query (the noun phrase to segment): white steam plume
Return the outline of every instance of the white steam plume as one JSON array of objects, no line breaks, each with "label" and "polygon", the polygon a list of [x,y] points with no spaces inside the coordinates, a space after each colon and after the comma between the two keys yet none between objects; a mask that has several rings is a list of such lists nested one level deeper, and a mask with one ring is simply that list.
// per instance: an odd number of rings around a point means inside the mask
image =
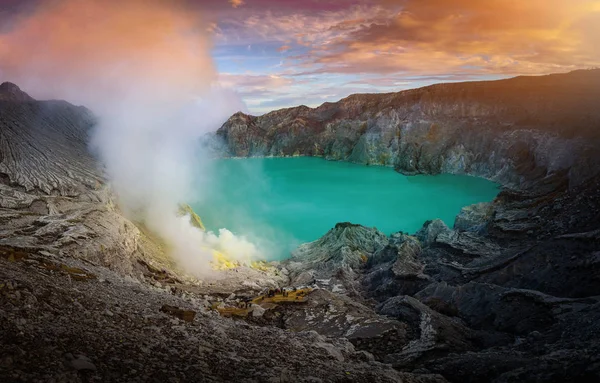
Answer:
[{"label": "white steam plume", "polygon": [[13,21],[11,29],[0,34],[0,76],[19,84],[38,98],[61,98],[90,107],[101,118],[92,142],[105,164],[113,186],[125,211],[136,218],[143,219],[149,228],[162,236],[171,246],[178,260],[191,271],[200,274],[208,270],[213,248],[226,251],[228,256],[245,258],[256,256],[257,250],[253,245],[223,229],[219,235],[201,232],[190,225],[188,220],[176,217],[177,204],[191,199],[203,190],[191,190],[195,174],[208,174],[197,167],[207,165],[198,161],[197,141],[205,132],[216,129],[233,112],[245,108],[234,92],[212,86],[216,78],[210,51],[210,40],[200,16],[177,1],[143,0],[61,0],[45,2],[32,13]]}]

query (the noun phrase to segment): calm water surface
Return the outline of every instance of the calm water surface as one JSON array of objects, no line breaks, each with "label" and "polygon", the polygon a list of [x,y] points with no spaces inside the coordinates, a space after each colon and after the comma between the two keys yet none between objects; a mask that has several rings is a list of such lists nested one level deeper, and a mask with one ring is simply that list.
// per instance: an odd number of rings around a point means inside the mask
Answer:
[{"label": "calm water surface", "polygon": [[207,228],[214,231],[224,227],[237,234],[241,234],[269,249],[268,259],[285,259],[298,244],[318,239],[337,223],[347,221],[377,228],[387,234],[399,231],[414,233],[429,219],[440,218],[450,226],[462,207],[474,203],[492,200],[499,192],[497,184],[481,178],[454,175],[418,176],[403,176],[390,168],[365,166],[343,162],[328,161],[318,158],[299,157],[295,158],[261,158],[216,160],[212,168],[211,187],[198,187],[205,191],[200,201],[192,205],[202,218]]}]

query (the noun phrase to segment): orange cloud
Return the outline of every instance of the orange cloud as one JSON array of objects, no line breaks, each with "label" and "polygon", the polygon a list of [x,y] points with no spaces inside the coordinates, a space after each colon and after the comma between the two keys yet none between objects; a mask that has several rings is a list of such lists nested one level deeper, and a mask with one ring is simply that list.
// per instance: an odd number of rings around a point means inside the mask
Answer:
[{"label": "orange cloud", "polygon": [[292,48],[288,45],[284,45],[277,49],[278,51],[279,52],[285,52],[291,49]]},{"label": "orange cloud", "polygon": [[233,8],[236,8],[244,4],[245,3],[244,0],[229,0],[229,1]]},{"label": "orange cloud", "polygon": [[[388,10],[389,17],[365,22],[361,20],[345,20],[331,26],[330,30],[339,30],[338,34],[319,44],[314,44],[310,57],[306,56],[305,66],[309,68],[318,65],[316,72],[377,73],[409,72],[414,74],[472,72],[513,74],[522,73],[543,73],[597,66],[600,62],[600,0],[485,0],[382,0],[380,6]],[[350,25],[353,29],[348,33],[343,33]]]},{"label": "orange cloud", "polygon": [[114,0],[60,0],[46,3],[24,18],[15,21],[11,30],[0,35],[0,77],[16,82],[40,97],[59,97],[72,98],[75,93],[78,102],[93,106],[93,93],[127,96],[129,87],[140,87],[159,96],[164,93],[164,98],[197,93],[216,77],[209,51],[210,43],[206,35],[206,24],[203,28],[198,22],[198,14],[187,12],[180,1],[140,0],[129,0],[125,2]]}]

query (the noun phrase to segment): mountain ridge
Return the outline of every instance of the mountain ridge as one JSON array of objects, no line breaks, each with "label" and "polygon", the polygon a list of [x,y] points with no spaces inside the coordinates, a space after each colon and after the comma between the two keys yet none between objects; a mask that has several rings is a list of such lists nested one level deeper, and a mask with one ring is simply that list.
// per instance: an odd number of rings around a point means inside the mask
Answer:
[{"label": "mountain ridge", "polygon": [[233,114],[233,116],[240,114],[253,118],[260,117],[275,113],[292,109],[304,109],[315,110],[329,106],[339,104],[355,97],[370,96],[384,96],[397,95],[401,93],[432,89],[439,87],[449,87],[461,85],[480,85],[484,86],[490,84],[501,82],[505,83],[513,81],[543,81],[549,78],[557,79],[566,76],[581,76],[587,80],[587,75],[591,73],[600,77],[600,68],[593,68],[591,69],[580,69],[562,73],[553,73],[541,75],[520,75],[503,79],[462,81],[452,82],[442,82],[419,87],[389,92],[377,92],[355,93],[349,95],[342,98],[337,101],[327,101],[315,107],[311,107],[303,104],[295,106],[286,107],[267,112],[263,114],[257,115],[240,111]]},{"label": "mountain ridge", "polygon": [[0,84],[0,101],[35,101],[35,99],[30,96],[25,92],[20,89],[16,84],[9,82],[4,82]]},{"label": "mountain ridge", "polygon": [[[526,76],[503,80],[439,84],[393,93],[351,95],[335,103],[326,103],[316,108],[301,107],[281,109],[258,117],[236,112],[215,134],[223,144],[225,155],[241,157],[307,155],[367,164],[390,166],[404,174],[433,174],[444,173],[469,174],[491,179],[511,188],[530,189],[557,176],[572,187],[597,174],[589,172],[590,164],[600,158],[600,107],[600,70],[595,69],[536,77]],[[552,159],[547,153],[557,154]]]}]

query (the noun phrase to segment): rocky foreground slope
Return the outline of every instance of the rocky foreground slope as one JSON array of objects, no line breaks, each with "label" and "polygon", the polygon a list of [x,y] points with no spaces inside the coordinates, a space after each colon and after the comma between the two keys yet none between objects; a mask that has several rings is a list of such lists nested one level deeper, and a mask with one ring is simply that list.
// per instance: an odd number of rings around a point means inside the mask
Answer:
[{"label": "rocky foreground slope", "polygon": [[[316,154],[334,158],[371,162],[382,153],[391,155],[384,162],[404,172],[464,172],[496,179],[508,186],[493,202],[464,207],[451,229],[439,220],[428,221],[417,233],[396,233],[390,236],[354,223],[339,223],[316,242],[299,246],[290,259],[263,271],[244,268],[222,272],[218,281],[194,279],[177,270],[164,253],[164,246],[141,227],[121,215],[94,159],[87,154],[85,145],[92,122],[88,111],[66,104],[37,102],[10,84],[0,85],[0,165],[3,173],[0,197],[0,381],[85,381],[456,382],[596,382],[600,377],[600,177],[597,163],[598,101],[598,70],[531,79],[523,78],[502,82],[443,85],[391,95],[359,95],[312,110],[300,107],[255,117],[236,114],[219,132],[233,155]],[[256,294],[264,287],[308,285],[317,287],[306,305],[279,306],[242,320],[224,319],[211,310],[209,302],[218,299],[229,301]],[[55,156],[61,167],[37,159],[43,154]],[[38,120],[48,124],[41,133]]]},{"label": "rocky foreground slope", "polygon": [[561,179],[575,185],[598,173],[595,165],[600,157],[600,70],[583,70],[569,73],[537,77],[521,77],[497,81],[441,84],[389,94],[356,94],[334,103],[326,103],[314,109],[303,106],[275,111],[258,117],[238,113],[230,118],[216,133],[225,142],[225,153],[234,156],[283,156],[298,155],[321,156],[329,159],[390,166],[405,174],[463,173],[493,179],[507,186],[521,188],[532,187],[533,182],[568,173]]},{"label": "rocky foreground slope", "polygon": [[[600,177],[595,178],[572,190],[539,197],[503,191],[492,204],[480,204],[464,208],[451,229],[439,220],[427,221],[422,229],[412,235],[397,233],[388,237],[374,229],[348,223],[339,224],[318,241],[300,246],[286,264],[293,284],[313,279],[322,289],[333,292],[322,306],[290,313],[286,318],[292,325],[302,320],[318,328],[323,322],[335,325],[357,348],[369,350],[379,360],[392,364],[401,371],[439,373],[451,382],[530,382],[596,381],[600,376],[600,326],[600,258]],[[340,294],[387,317],[390,322],[369,328],[367,315],[336,307]]]}]

